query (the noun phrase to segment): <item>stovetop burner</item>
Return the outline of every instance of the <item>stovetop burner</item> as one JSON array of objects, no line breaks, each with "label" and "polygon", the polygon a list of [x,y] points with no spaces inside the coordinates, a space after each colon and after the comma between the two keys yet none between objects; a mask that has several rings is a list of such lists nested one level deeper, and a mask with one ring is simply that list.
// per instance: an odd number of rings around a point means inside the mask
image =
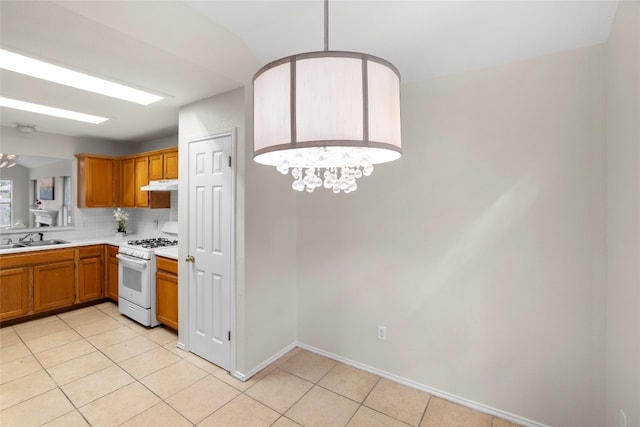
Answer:
[{"label": "stovetop burner", "polygon": [[133,240],[127,241],[127,244],[133,246],[139,246],[143,248],[158,248],[163,247],[174,246],[178,245],[178,240],[173,240],[161,237],[162,238],[153,238],[147,239]]}]

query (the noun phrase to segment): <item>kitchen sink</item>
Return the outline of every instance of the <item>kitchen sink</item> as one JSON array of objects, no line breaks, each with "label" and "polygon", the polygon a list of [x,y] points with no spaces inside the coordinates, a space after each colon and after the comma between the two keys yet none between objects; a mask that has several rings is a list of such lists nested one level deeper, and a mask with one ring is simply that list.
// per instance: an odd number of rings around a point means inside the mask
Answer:
[{"label": "kitchen sink", "polygon": [[29,242],[23,242],[14,244],[9,246],[10,247],[14,248],[25,247],[46,246],[63,244],[70,243],[67,241],[56,239],[51,239],[49,240],[45,240]]},{"label": "kitchen sink", "polygon": [[21,248],[28,247],[33,247],[48,246],[64,244],[69,243],[68,241],[57,239],[50,239],[46,240],[27,242],[12,243],[4,244],[0,244],[0,250],[9,249]]}]

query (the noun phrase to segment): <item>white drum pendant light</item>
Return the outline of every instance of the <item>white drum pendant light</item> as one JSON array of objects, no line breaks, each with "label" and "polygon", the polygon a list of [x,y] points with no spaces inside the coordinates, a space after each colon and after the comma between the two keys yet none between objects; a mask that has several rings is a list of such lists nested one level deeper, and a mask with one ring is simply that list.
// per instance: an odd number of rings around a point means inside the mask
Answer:
[{"label": "white drum pendant light", "polygon": [[356,179],[372,174],[373,165],[398,159],[401,155],[400,75],[397,69],[388,61],[368,54],[328,50],[328,0],[325,0],[325,47],[324,51],[303,53],[279,59],[266,65],[256,73],[253,80],[254,100],[254,160],[259,163],[276,167],[283,174],[291,173],[294,178],[292,189],[311,192],[320,187],[330,189],[335,193],[356,191],[357,187]]}]

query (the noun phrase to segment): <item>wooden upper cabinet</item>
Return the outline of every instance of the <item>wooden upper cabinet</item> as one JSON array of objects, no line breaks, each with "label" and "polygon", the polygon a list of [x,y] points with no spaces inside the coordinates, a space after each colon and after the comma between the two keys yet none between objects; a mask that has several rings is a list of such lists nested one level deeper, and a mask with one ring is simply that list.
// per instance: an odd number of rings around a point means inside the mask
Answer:
[{"label": "wooden upper cabinet", "polygon": [[82,208],[103,207],[137,207],[170,208],[170,192],[153,192],[141,191],[140,188],[148,184],[150,180],[178,179],[178,147],[145,153],[141,155],[116,157],[88,154],[76,154],[78,161],[78,207]]},{"label": "wooden upper cabinet", "polygon": [[140,190],[141,186],[146,186],[149,182],[149,156],[141,156],[135,158],[135,207],[149,207],[149,192]]},{"label": "wooden upper cabinet", "polygon": [[178,151],[177,147],[171,150],[164,153],[163,167],[164,171],[164,179],[178,179]]},{"label": "wooden upper cabinet", "polygon": [[121,201],[122,207],[135,207],[135,158],[124,158],[121,162],[122,180]]},{"label": "wooden upper cabinet", "polygon": [[178,147],[166,150],[162,152],[149,155],[149,180],[178,179]]},{"label": "wooden upper cabinet", "polygon": [[120,161],[112,157],[104,156],[81,154],[77,154],[78,164],[78,207],[84,208],[93,207],[114,207],[119,201],[119,186],[120,170],[119,172]]},{"label": "wooden upper cabinet", "polygon": [[149,181],[154,180],[162,180],[164,177],[164,170],[163,157],[164,157],[162,153],[149,156],[149,164],[148,177]]}]

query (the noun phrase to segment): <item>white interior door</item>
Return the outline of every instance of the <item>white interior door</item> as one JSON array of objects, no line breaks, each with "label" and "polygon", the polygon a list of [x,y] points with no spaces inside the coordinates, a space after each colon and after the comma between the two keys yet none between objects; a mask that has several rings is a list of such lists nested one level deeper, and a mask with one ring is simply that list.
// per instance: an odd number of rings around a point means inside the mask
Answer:
[{"label": "white interior door", "polygon": [[232,180],[231,155],[233,146],[231,134],[221,136],[189,143],[188,255],[191,262],[187,262],[189,274],[188,288],[189,302],[189,346],[191,351],[225,369],[230,370],[231,345],[232,281]]}]

